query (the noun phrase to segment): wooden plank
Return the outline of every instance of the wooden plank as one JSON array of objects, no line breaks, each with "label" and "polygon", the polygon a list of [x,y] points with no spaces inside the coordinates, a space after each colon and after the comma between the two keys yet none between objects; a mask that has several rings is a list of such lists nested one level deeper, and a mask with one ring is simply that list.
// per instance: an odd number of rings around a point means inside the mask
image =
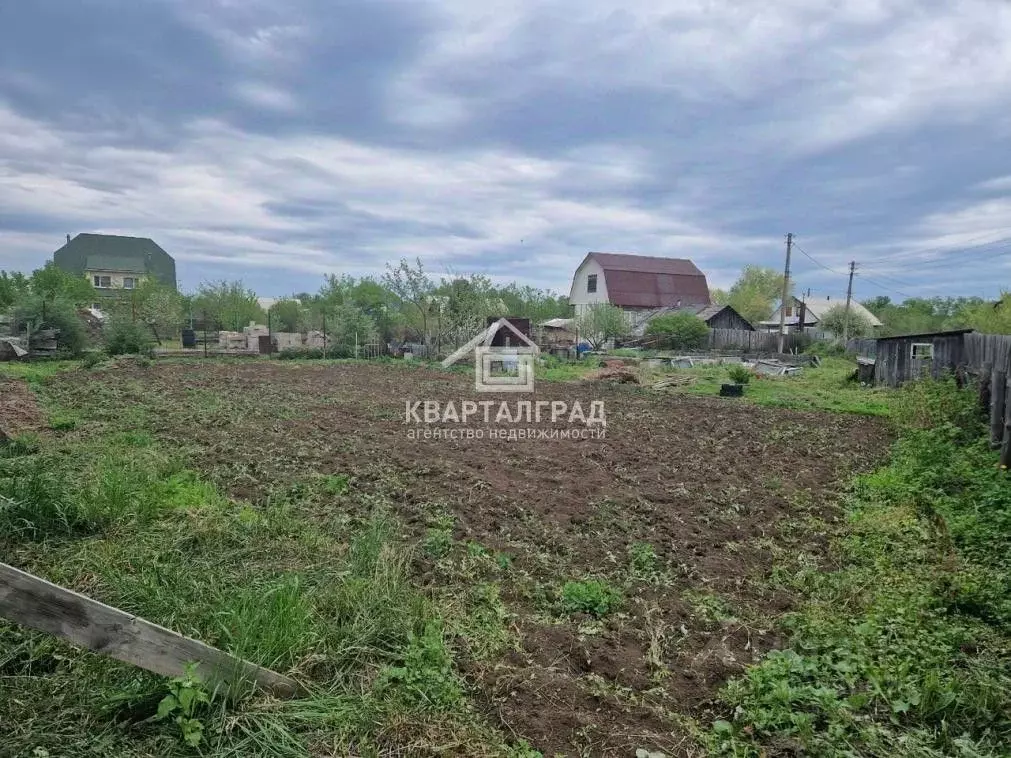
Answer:
[{"label": "wooden plank", "polygon": [[[1004,422],[1002,433],[1001,448],[999,462],[1005,469],[1011,466],[1011,413],[1007,413]],[[1004,394],[1005,398],[1005,409],[1009,411],[1008,404],[1008,394],[1011,393],[1011,380],[1001,387],[994,387],[995,394]]]},{"label": "wooden plank", "polygon": [[982,367],[979,377],[978,395],[979,413],[984,418],[988,412],[990,404],[991,385],[992,377],[992,365],[986,362]]},{"label": "wooden plank", "polygon": [[1008,377],[1004,370],[995,370],[992,375],[991,383],[990,426],[990,436],[991,448],[995,449],[1000,447],[1003,437],[1005,409],[1005,395],[1004,388]]},{"label": "wooden plank", "polygon": [[240,689],[256,687],[279,697],[291,697],[305,691],[294,680],[157,625],[0,562],[0,616],[18,624],[56,636],[93,651],[165,676],[182,676],[188,663],[197,662],[197,673],[206,683]]}]

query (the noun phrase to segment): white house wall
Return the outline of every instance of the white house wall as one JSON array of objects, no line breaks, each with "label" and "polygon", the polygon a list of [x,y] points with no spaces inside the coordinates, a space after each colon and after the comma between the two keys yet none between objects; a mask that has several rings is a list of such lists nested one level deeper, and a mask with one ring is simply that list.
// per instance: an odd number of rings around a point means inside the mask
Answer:
[{"label": "white house wall", "polygon": [[[575,272],[570,292],[570,302],[575,308],[575,315],[579,316],[586,310],[587,306],[610,302],[609,301],[603,267],[594,258],[585,261]],[[595,293],[587,293],[587,283],[588,277],[593,274],[597,274],[597,289]]]}]

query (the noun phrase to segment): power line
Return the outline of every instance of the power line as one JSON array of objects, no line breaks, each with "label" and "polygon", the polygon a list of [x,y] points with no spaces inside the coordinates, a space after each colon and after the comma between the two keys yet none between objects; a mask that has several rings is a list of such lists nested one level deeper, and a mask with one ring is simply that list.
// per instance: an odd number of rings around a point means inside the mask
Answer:
[{"label": "power line", "polygon": [[[965,252],[971,250],[1011,241],[1011,237],[1004,237],[973,245],[965,245],[993,234],[993,231],[989,233],[972,238],[958,245],[939,246],[935,247],[909,251],[904,251],[890,255],[881,256],[881,260],[892,261],[905,261],[928,253],[937,252],[943,254]],[[1008,231],[1006,228],[999,231]]]},{"label": "power line", "polygon": [[858,274],[863,280],[871,284],[887,291],[893,292],[900,295],[905,298],[912,299],[915,297],[896,289],[882,284],[870,278],[863,274]]},{"label": "power line", "polygon": [[804,250],[794,243],[794,248],[800,252],[806,257],[814,263],[824,269],[832,273],[837,275],[842,276],[839,272],[827,266],[816,259]]},{"label": "power line", "polygon": [[[996,240],[986,244],[960,250],[950,251],[955,255],[991,245],[1000,245],[1000,247],[973,256],[971,261],[965,262],[970,264],[985,261],[1008,254],[1011,250],[1011,238]],[[908,266],[915,265],[916,270],[927,269],[933,269],[952,266],[960,261],[952,257],[931,259],[920,263],[904,262]]]}]

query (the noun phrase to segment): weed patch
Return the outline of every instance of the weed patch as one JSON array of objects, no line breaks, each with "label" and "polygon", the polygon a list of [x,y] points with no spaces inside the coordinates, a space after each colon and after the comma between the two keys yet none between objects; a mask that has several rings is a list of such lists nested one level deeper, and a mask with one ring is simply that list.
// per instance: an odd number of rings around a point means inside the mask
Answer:
[{"label": "weed patch", "polygon": [[991,756],[1011,743],[1011,658],[1008,633],[1011,628],[1011,531],[1011,497],[1007,475],[996,468],[995,457],[982,439],[971,393],[957,390],[951,382],[921,382],[902,392],[895,416],[903,431],[888,465],[856,482],[849,500],[850,530],[836,539],[835,549],[845,566],[829,573],[809,563],[779,576],[808,599],[804,607],[784,620],[792,641],[790,649],[772,653],[725,689],[724,697],[736,716],[714,724],[710,748],[727,755],[757,755],[763,745],[788,743],[815,755]]},{"label": "weed patch", "polygon": [[623,600],[621,592],[603,581],[592,579],[566,582],[561,591],[561,601],[563,610],[568,613],[584,613],[599,617],[604,616],[618,609],[621,605]]}]

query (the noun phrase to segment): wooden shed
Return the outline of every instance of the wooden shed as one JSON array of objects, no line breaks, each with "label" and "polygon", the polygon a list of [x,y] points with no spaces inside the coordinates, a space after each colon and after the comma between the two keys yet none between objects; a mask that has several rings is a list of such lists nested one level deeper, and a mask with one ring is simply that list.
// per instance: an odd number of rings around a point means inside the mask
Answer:
[{"label": "wooden shed", "polygon": [[964,366],[966,358],[965,337],[972,329],[946,331],[877,338],[874,374],[875,383],[895,387],[914,379],[928,377],[937,379]]},{"label": "wooden shed", "polygon": [[731,306],[727,305],[709,305],[697,311],[696,315],[705,322],[710,329],[726,329],[742,331],[755,331],[755,327]]},{"label": "wooden shed", "polygon": [[[491,345],[495,347],[504,347],[513,346],[520,344],[516,335],[507,329],[499,329],[494,336]],[[531,322],[529,318],[511,317],[505,317],[510,324],[523,335],[529,339],[531,336]],[[487,319],[487,327],[491,327],[501,317],[489,316]]]}]

